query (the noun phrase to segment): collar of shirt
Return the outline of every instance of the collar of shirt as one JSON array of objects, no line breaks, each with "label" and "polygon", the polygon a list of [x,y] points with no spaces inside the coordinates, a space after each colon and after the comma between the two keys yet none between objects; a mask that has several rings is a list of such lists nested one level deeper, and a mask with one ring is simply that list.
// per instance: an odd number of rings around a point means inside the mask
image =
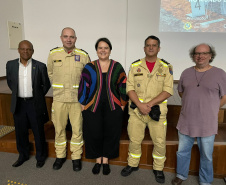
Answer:
[{"label": "collar of shirt", "polygon": [[[31,57],[27,62],[27,65],[24,67],[27,67],[30,63],[31,65],[31,59],[32,61]],[[21,61],[20,57],[18,63],[19,61],[19,65],[23,65],[24,66],[21,62]]]},{"label": "collar of shirt", "polygon": [[63,47],[65,52],[68,54],[72,54],[73,55],[74,54],[74,50],[77,48],[75,46],[72,50],[68,51]]}]

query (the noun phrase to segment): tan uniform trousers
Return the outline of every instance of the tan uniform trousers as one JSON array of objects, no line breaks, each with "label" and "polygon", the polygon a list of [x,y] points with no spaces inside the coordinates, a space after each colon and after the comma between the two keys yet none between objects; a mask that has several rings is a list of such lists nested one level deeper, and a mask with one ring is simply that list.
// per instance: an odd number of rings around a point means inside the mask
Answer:
[{"label": "tan uniform trousers", "polygon": [[167,125],[166,118],[161,118],[161,116],[159,122],[153,120],[148,116],[150,115],[145,115],[145,116],[140,114],[138,109],[137,108],[133,111],[130,111],[130,116],[128,126],[128,133],[130,140],[129,148],[128,165],[133,167],[137,167],[139,164],[140,158],[142,153],[141,148],[141,144],[144,138],[145,130],[146,126],[148,126],[151,138],[153,142],[154,146],[152,154],[154,160],[153,165],[153,169],[156,170],[162,171],[164,167],[164,163],[166,159],[165,155],[166,151],[166,147],[165,144]]},{"label": "tan uniform trousers", "polygon": [[81,108],[80,103],[68,102],[60,102],[54,101],[52,105],[52,119],[55,129],[55,150],[57,158],[65,158],[66,156],[66,147],[67,143],[66,134],[66,128],[68,117],[69,116],[70,121],[72,129],[72,136],[70,144],[70,149],[72,153],[71,158],[73,160],[77,159],[81,159],[82,149],[83,144],[82,129],[82,119]]}]

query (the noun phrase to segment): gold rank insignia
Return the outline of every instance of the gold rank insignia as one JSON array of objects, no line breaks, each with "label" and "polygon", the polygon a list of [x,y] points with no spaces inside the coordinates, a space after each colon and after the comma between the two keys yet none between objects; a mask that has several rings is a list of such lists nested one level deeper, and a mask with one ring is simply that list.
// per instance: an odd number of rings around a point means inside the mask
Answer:
[{"label": "gold rank insignia", "polygon": [[160,73],[156,73],[157,78],[158,76],[165,77],[166,77],[166,74]]}]

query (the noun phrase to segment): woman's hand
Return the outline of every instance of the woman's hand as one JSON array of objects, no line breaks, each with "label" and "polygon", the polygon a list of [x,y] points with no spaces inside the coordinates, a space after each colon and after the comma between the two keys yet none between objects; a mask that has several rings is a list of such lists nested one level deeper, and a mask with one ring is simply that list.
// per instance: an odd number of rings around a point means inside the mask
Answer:
[{"label": "woman's hand", "polygon": [[83,111],[85,107],[84,105],[80,104],[81,106],[81,110]]}]

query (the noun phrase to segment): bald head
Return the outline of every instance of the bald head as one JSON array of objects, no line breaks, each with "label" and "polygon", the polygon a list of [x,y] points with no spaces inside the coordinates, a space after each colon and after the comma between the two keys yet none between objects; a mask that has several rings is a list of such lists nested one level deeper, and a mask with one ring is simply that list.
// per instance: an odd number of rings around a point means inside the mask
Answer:
[{"label": "bald head", "polygon": [[19,44],[18,47],[18,49],[24,44],[30,45],[29,46],[33,51],[33,45],[30,41],[26,40],[22,40]]},{"label": "bald head", "polygon": [[74,34],[75,38],[76,36],[76,34],[74,29],[69,27],[65,27],[62,31],[61,33],[61,37],[66,29],[66,31],[69,30],[74,32]]},{"label": "bald head", "polygon": [[60,37],[64,48],[67,51],[65,52],[69,52],[72,51],[75,47],[75,43],[77,39],[77,37],[76,37],[74,29],[70,28],[71,27],[67,27],[63,29]]},{"label": "bald head", "polygon": [[27,40],[24,40],[20,42],[18,46],[18,51],[20,55],[20,59],[23,64],[27,64],[26,63],[32,56],[34,52],[33,46],[31,42]]}]

